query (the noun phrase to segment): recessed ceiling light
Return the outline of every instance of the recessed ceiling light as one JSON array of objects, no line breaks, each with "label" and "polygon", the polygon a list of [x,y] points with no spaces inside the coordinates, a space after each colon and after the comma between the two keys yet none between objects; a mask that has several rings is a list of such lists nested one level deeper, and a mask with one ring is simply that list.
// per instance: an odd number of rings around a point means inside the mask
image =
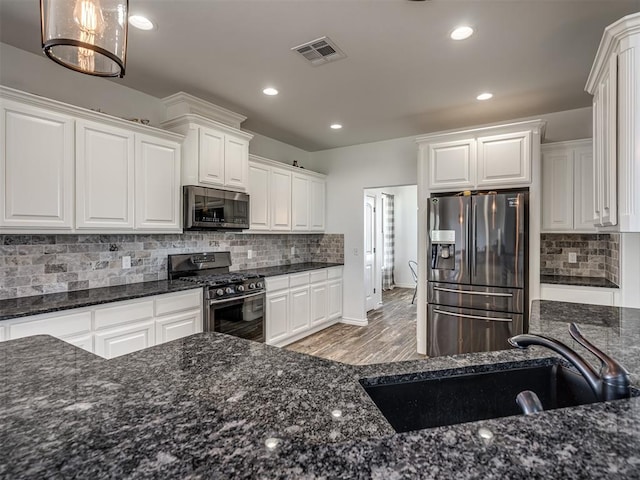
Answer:
[{"label": "recessed ceiling light", "polygon": [[340,124],[334,123],[336,124],[331,124],[330,127],[332,129],[337,130],[342,128],[342,125]]},{"label": "recessed ceiling light", "polygon": [[454,40],[463,40],[469,38],[474,32],[473,28],[469,26],[461,26],[454,29],[450,34],[450,38]]},{"label": "recessed ceiling light", "polygon": [[129,23],[134,27],[143,30],[151,30],[155,28],[153,22],[146,17],[141,15],[130,15],[129,18]]},{"label": "recessed ceiling light", "polygon": [[494,94],[490,93],[486,92],[487,93],[483,93],[477,96],[477,100],[487,100],[492,98]]},{"label": "recessed ceiling light", "polygon": [[279,93],[277,89],[270,87],[263,89],[263,93],[266,95],[271,96],[277,95]]}]

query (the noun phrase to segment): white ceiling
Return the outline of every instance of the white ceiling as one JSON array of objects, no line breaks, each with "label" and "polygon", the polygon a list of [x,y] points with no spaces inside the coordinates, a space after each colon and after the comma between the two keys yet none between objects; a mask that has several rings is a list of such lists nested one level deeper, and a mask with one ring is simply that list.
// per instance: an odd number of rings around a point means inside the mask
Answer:
[{"label": "white ceiling", "polygon": [[[144,32],[130,28],[126,77],[114,81],[161,98],[182,90],[248,116],[242,127],[311,151],[590,106],[591,100],[583,89],[604,28],[626,14],[640,11],[640,0],[426,0],[130,0],[130,13],[146,13],[159,27],[156,31]],[[40,52],[39,0],[0,0],[0,41],[31,52]],[[349,56],[345,59],[313,68],[290,48],[327,34]],[[472,25],[477,32],[470,39],[456,43],[448,38],[449,31],[463,22]],[[496,97],[483,103],[475,100],[477,93],[492,91]],[[274,98],[261,94],[265,86],[275,86],[281,93]],[[341,131],[329,130],[329,123],[343,123]]]}]

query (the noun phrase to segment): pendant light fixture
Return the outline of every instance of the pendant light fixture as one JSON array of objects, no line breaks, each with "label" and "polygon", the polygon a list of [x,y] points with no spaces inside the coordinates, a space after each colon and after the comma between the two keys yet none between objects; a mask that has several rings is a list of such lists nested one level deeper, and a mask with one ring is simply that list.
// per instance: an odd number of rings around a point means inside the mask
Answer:
[{"label": "pendant light fixture", "polygon": [[70,69],[87,74],[106,77],[123,77],[125,72],[128,23],[128,0],[40,0],[42,45],[45,54],[54,61]]}]

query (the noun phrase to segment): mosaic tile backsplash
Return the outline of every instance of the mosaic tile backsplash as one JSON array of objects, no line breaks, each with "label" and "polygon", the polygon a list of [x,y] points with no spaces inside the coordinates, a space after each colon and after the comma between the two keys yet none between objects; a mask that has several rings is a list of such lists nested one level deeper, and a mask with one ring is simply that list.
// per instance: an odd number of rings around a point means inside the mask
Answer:
[{"label": "mosaic tile backsplash", "polygon": [[[231,270],[283,265],[313,261],[339,263],[344,263],[344,236],[340,234],[254,234],[187,232],[183,234],[152,235],[148,234],[110,235],[0,235],[0,299],[12,298],[51,293],[167,279],[167,254],[207,251],[230,251],[233,265]],[[131,256],[131,269],[122,269],[122,256]],[[253,259],[247,259],[248,249],[253,250]],[[295,254],[291,254],[291,247],[295,247]]]},{"label": "mosaic tile backsplash", "polygon": [[[541,234],[541,275],[566,275],[580,277],[588,277],[605,278],[619,286],[619,252],[620,234]],[[577,255],[577,263],[569,263],[567,255],[574,251]]]}]

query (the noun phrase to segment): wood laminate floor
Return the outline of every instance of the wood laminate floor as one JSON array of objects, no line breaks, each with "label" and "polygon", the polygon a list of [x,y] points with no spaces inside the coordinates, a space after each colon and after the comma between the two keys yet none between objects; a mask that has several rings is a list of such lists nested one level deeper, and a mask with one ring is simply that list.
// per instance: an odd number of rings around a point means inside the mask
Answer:
[{"label": "wood laminate floor", "polygon": [[350,364],[361,365],[419,359],[423,359],[427,356],[416,353],[416,304],[410,305],[414,289],[396,288],[392,290],[383,292],[383,306],[368,313],[368,326],[362,327],[338,323],[317,333],[284,347],[290,350]]}]

